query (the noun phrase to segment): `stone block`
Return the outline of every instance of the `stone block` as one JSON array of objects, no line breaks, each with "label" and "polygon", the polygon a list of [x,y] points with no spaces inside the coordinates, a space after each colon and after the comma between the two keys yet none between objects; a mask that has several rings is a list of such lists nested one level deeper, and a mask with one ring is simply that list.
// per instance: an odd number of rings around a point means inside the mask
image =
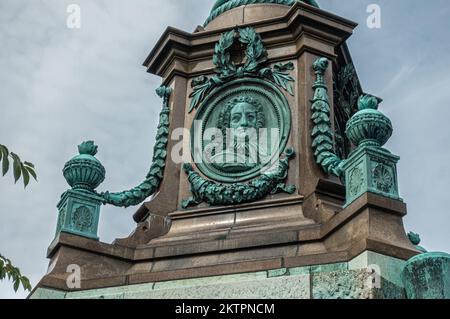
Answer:
[{"label": "stone block", "polygon": [[348,264],[349,266],[349,270],[367,269],[370,268],[378,271],[379,269],[379,274],[386,280],[391,282],[396,285],[402,287],[403,285],[401,278],[401,273],[406,263],[404,260],[399,259],[395,258],[369,251],[367,251],[351,260]]},{"label": "stone block", "polygon": [[301,276],[287,276],[272,278],[268,278],[250,281],[236,282],[232,282],[224,284],[215,284],[213,282],[209,285],[186,287],[182,287],[160,290],[156,289],[144,292],[135,292],[125,293],[125,298],[138,299],[209,299],[305,299],[309,299],[310,295],[310,283],[308,274]]},{"label": "stone block", "polygon": [[66,294],[66,292],[50,289],[42,288],[38,288],[30,295],[29,299],[52,299],[50,300],[59,299],[64,299]]}]

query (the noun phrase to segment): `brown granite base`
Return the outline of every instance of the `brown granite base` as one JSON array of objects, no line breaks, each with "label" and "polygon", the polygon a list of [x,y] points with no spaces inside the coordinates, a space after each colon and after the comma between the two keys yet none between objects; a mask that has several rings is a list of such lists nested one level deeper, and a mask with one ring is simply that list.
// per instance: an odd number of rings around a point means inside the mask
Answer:
[{"label": "brown granite base", "polygon": [[274,228],[273,221],[277,216],[270,204],[266,202],[267,222],[271,227],[265,227],[263,223],[246,227],[244,215],[250,216],[253,211],[256,217],[266,210],[261,208],[250,207],[237,209],[233,212],[209,215],[205,209],[204,219],[234,220],[229,223],[218,223],[216,229],[206,228],[202,231],[202,222],[197,222],[198,232],[194,234],[183,233],[181,225],[162,237],[139,246],[125,245],[125,240],[111,244],[107,244],[62,232],[49,247],[48,256],[51,260],[48,273],[41,281],[37,287],[45,287],[64,291],[68,290],[66,280],[69,275],[66,268],[73,263],[81,267],[81,290],[102,288],[145,283],[262,271],[274,269],[330,264],[349,261],[366,250],[401,259],[406,260],[418,253],[408,240],[403,228],[402,219],[406,211],[406,205],[402,202],[388,199],[369,193],[364,195],[351,205],[323,224],[317,223],[303,216],[301,209],[302,198],[290,199],[283,208],[277,207],[280,218]]}]

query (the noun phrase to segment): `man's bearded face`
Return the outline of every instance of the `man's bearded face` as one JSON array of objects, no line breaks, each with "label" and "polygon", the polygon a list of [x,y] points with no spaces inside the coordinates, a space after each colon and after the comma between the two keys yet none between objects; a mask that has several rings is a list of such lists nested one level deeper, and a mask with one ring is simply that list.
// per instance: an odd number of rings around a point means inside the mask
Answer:
[{"label": "man's bearded face", "polygon": [[241,137],[245,138],[246,136],[250,137],[255,130],[257,126],[257,112],[255,106],[245,102],[236,104],[231,110],[230,123],[230,127],[237,136],[237,137]]}]

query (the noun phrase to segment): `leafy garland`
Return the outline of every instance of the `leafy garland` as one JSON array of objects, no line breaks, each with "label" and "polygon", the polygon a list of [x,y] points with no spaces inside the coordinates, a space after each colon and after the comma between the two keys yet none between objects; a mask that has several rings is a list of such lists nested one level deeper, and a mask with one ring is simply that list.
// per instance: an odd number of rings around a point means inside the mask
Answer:
[{"label": "leafy garland", "polygon": [[[244,5],[261,3],[278,4],[286,5],[291,6],[295,4],[299,0],[230,0],[226,1],[222,1],[222,4],[216,4],[213,9],[210,15],[205,22],[204,27],[214,19],[223,13],[237,7]],[[316,7],[319,7],[315,0],[305,0],[301,1]]]},{"label": "leafy garland", "polygon": [[247,184],[243,183],[225,184],[221,184],[210,181],[203,178],[196,172],[190,164],[184,164],[184,169],[188,176],[188,179],[191,185],[191,190],[193,197],[183,200],[182,205],[184,209],[198,205],[203,202],[205,202],[212,206],[221,206],[242,204],[259,200],[270,194],[275,194],[279,192],[284,192],[292,195],[296,190],[295,185],[286,185],[284,182],[287,177],[287,173],[289,168],[289,160],[295,156],[295,152],[291,147],[284,152],[285,158],[280,159],[277,169],[273,171],[269,171],[263,174],[258,178]]},{"label": "leafy garland", "polygon": [[329,63],[328,59],[324,58],[319,58],[314,62],[313,67],[317,78],[313,86],[315,91],[311,106],[312,114],[311,118],[314,123],[314,126],[311,134],[313,138],[312,146],[316,160],[316,163],[320,165],[327,174],[333,174],[339,177],[343,174],[343,169],[344,161],[337,156],[334,152],[333,134],[331,126],[330,115],[331,110],[329,103],[328,90],[324,79],[324,75]]},{"label": "leafy garland", "polygon": [[169,98],[173,89],[163,86],[157,89],[157,93],[163,100],[163,108],[160,114],[159,123],[156,138],[156,143],[154,147],[153,161],[150,169],[144,181],[138,186],[130,190],[117,193],[112,193],[106,192],[100,194],[104,204],[109,204],[120,207],[127,207],[140,204],[142,202],[157,191],[163,178],[167,153],[166,149],[169,136],[169,117],[170,113],[169,102]]},{"label": "leafy garland", "polygon": [[[269,67],[261,68],[261,64],[267,61],[267,51],[264,46],[260,36],[251,26],[246,28],[224,32],[216,44],[213,59],[218,74],[210,78],[206,76],[201,76],[194,79],[191,84],[193,91],[190,95],[191,100],[189,113],[199,106],[208,93],[216,87],[220,86],[236,78],[240,78],[248,76],[263,78],[270,80],[288,92],[289,94],[294,95],[293,91],[292,82],[295,80],[289,75],[289,71],[294,69],[293,63],[279,64],[274,65],[273,69]],[[229,51],[233,44],[235,39],[236,31],[239,35],[239,41],[247,46],[246,51],[246,61],[243,66],[237,67],[233,62]]]}]

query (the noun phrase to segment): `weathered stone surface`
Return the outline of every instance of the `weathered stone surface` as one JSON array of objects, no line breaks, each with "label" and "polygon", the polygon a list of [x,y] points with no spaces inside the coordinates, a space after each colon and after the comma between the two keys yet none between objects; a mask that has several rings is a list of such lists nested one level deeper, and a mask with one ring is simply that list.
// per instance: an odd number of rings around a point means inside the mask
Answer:
[{"label": "weathered stone surface", "polygon": [[405,295],[400,276],[401,271],[404,266],[405,261],[368,251],[366,251],[347,263],[340,263],[325,265],[311,267],[313,299],[404,299]]},{"label": "weathered stone surface", "polygon": [[[197,278],[121,286],[113,288],[97,289],[63,293],[51,290],[38,288],[33,294],[33,298],[46,299],[44,298],[93,299],[200,299],[204,298],[213,299],[267,299],[271,298],[282,299],[391,299],[406,298],[403,287],[386,279],[384,275],[391,279],[395,277],[387,271],[396,272],[400,267],[400,261],[390,257],[384,256],[370,252],[366,252],[348,263],[347,262],[312,266],[288,268],[279,268],[271,270],[229,275],[205,277]],[[377,267],[382,276],[376,277],[377,273],[372,272],[374,263],[378,263]],[[373,267],[368,269],[368,265]]]},{"label": "weathered stone surface", "polygon": [[403,299],[405,296],[402,287],[396,285],[388,281],[383,278],[375,279],[373,275],[366,270],[345,270],[333,272],[312,274],[312,299]]},{"label": "weathered stone surface", "polygon": [[[268,278],[269,272],[258,272],[238,275],[221,276],[164,282],[160,283],[152,283],[140,285],[133,285],[114,288],[83,291],[67,293],[66,295],[53,291],[45,289],[40,289],[34,293],[34,297],[40,298],[47,297],[51,299],[56,298],[79,299],[193,299],[209,298],[210,299],[231,299],[235,298],[250,299],[268,299],[272,298],[287,299],[309,299],[310,287],[309,273],[294,276],[284,275]],[[286,269],[280,269],[279,274],[286,274]]]},{"label": "weathered stone surface", "polygon": [[245,299],[308,299],[310,290],[309,283],[309,276],[297,276],[293,277],[281,277],[266,279],[262,279],[254,281],[244,281],[225,284],[216,284],[204,286],[196,286],[181,288],[156,290],[142,293],[126,293],[124,298],[179,299],[202,299],[206,298],[219,299],[232,299],[236,298]]},{"label": "weathered stone surface", "polygon": [[354,270],[352,271],[340,271],[328,273],[317,273],[312,275],[313,288],[312,293],[312,299],[372,299],[373,295],[373,290],[367,284],[371,278],[369,272],[362,270]]},{"label": "weathered stone surface", "polygon": [[403,283],[401,279],[401,273],[406,263],[404,260],[399,259],[379,254],[371,251],[367,251],[353,259],[348,263],[348,270],[354,270],[372,268],[376,267],[380,274],[385,280],[394,284],[394,285],[402,287]]},{"label": "weathered stone surface", "polygon": [[66,295],[66,292],[59,291],[57,290],[42,288],[38,288],[33,292],[29,298],[30,299],[64,299]]},{"label": "weathered stone surface", "polygon": [[311,269],[311,273],[323,273],[339,271],[344,271],[348,270],[348,263],[333,263],[335,264],[322,265],[316,266],[312,266]]}]

